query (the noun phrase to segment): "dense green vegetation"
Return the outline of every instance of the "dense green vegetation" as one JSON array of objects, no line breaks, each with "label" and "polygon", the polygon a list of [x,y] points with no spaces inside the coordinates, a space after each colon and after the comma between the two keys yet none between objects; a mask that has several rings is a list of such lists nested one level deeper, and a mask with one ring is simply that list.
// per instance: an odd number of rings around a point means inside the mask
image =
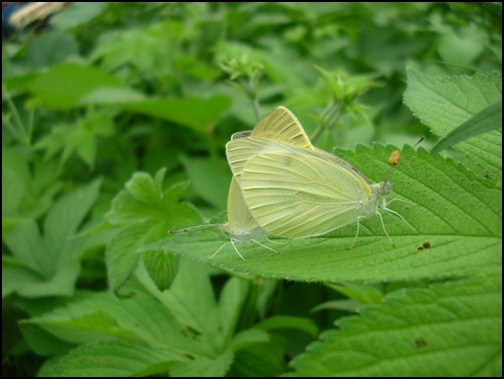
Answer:
[{"label": "dense green vegetation", "polygon": [[[3,376],[279,376],[502,376],[502,52],[501,3],[75,3],[50,18],[45,28],[27,28],[2,41],[2,216],[3,226],[2,283],[2,350]],[[357,226],[349,225],[319,237],[291,240],[275,239],[278,255],[257,244],[237,244],[243,261],[229,244],[211,257],[229,238],[216,227],[183,233],[168,232],[207,223],[224,224],[231,174],[224,151],[232,133],[249,129],[279,104],[294,111],[315,145],[348,161],[377,183],[389,176],[395,187],[390,208],[400,213],[416,230],[389,213],[382,217],[395,246],[387,240],[378,216],[362,221],[356,245],[350,250]],[[403,151],[403,159],[392,173],[387,158],[397,149]],[[422,135],[428,137],[418,148],[411,148]]]}]

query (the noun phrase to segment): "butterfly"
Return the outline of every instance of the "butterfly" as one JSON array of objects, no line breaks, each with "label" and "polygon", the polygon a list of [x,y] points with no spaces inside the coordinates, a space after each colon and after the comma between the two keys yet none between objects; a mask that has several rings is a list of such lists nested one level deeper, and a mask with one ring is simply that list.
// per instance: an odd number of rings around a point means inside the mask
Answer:
[{"label": "butterfly", "polygon": [[[388,207],[390,203],[399,199],[387,201],[386,197],[393,191],[393,184],[387,180],[375,184],[356,168],[349,163],[338,157],[312,146],[310,142],[291,144],[282,138],[276,137],[275,131],[256,135],[253,130],[250,136],[232,140],[226,144],[226,154],[231,168],[241,190],[246,206],[261,229],[273,236],[289,238],[304,238],[322,235],[344,226],[357,223],[357,232],[350,249],[354,245],[359,233],[360,221],[375,215],[379,216],[384,231],[391,244],[394,245],[385,227],[381,211],[389,212],[396,215],[414,229],[400,214]],[[307,134],[298,132],[297,136]],[[270,127],[267,123],[263,127]],[[283,112],[289,111],[283,108]]]}]

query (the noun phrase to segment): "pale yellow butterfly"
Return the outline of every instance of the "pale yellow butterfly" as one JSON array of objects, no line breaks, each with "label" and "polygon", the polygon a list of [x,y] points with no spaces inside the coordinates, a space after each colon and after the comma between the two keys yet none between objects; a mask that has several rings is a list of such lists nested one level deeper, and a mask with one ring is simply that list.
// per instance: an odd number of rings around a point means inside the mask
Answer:
[{"label": "pale yellow butterfly", "polygon": [[[252,131],[244,131],[233,134],[231,140],[233,141],[245,138],[251,136],[265,138],[290,144],[306,149],[314,149],[300,123],[293,113],[284,107],[280,106],[271,112],[260,121],[256,125]],[[257,239],[267,237],[268,233],[263,230],[257,223],[250,213],[245,203],[239,186],[234,176],[230,186],[227,205],[228,223],[221,227],[222,231],[228,234],[231,238],[230,242],[238,255],[245,260],[236,247],[235,242],[242,243],[248,243],[253,242],[263,247],[276,252],[276,251],[261,243]],[[212,256],[213,258],[225,245],[222,245]]]},{"label": "pale yellow butterfly", "polygon": [[357,239],[361,220],[378,214],[384,231],[390,242],[394,245],[385,227],[380,209],[398,216],[414,229],[399,213],[388,208],[389,204],[397,199],[387,202],[385,197],[392,192],[392,184],[387,180],[380,183],[372,183],[364,174],[347,162],[322,150],[314,148],[309,149],[275,140],[252,136],[228,142],[226,149],[228,160],[234,175],[240,185],[245,203],[253,217],[261,227],[272,236],[292,238],[303,238],[321,235],[347,225],[357,223],[357,232],[352,247]]},{"label": "pale yellow butterfly", "polygon": [[[268,233],[260,227],[250,213],[242,196],[241,190],[235,177],[233,177],[231,183],[228,195],[227,210],[228,222],[222,225],[216,224],[208,224],[171,232],[190,231],[216,226],[218,226],[222,231],[230,236],[230,241],[221,246],[210,258],[214,257],[223,248],[230,243],[241,259],[245,260],[236,246],[236,243],[255,243],[265,248],[275,252],[277,251],[259,242],[258,239],[267,237]],[[296,117],[287,109],[283,107],[278,107],[259,122],[252,131],[246,131],[235,133],[231,139],[234,140],[242,139],[251,136],[256,136],[284,142],[295,145],[307,149],[313,149],[308,137]]]}]

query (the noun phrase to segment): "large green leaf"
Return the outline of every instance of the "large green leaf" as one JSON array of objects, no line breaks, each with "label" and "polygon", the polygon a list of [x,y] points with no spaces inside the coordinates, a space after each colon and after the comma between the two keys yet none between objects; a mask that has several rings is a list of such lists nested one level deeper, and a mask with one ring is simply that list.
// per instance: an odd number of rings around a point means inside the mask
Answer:
[{"label": "large green leaf", "polygon": [[51,25],[60,30],[64,30],[76,28],[81,25],[86,23],[98,16],[106,9],[108,3],[92,2],[74,2],[57,14],[53,15],[51,18]]},{"label": "large green leaf", "polygon": [[[147,277],[141,276],[153,296],[149,296],[143,291],[128,299],[119,299],[110,293],[81,294],[78,300],[47,313],[23,322],[23,326],[37,326],[64,341],[83,345],[48,363],[39,374],[54,376],[88,375],[95,376],[116,374],[126,376],[169,372],[173,376],[186,376],[196,373],[222,377],[229,369],[236,351],[268,340],[267,334],[258,328],[236,332],[236,318],[240,313],[243,302],[249,291],[249,283],[242,279],[233,278],[228,281],[217,303],[210,282],[210,271],[208,267],[188,261],[181,264],[180,273],[170,290],[162,292],[153,287]],[[98,357],[99,352],[101,357],[107,357],[107,366]],[[44,341],[31,339],[31,343],[44,344]]]},{"label": "large green leaf", "polygon": [[[167,190],[163,190],[163,181],[166,170],[160,169],[154,178],[146,173],[138,172],[126,183],[126,189],[120,192],[113,201],[111,210],[106,216],[109,223],[117,228],[117,234],[109,242],[106,253],[109,281],[111,287],[115,290],[119,289],[131,275],[136,265],[138,257],[137,250],[140,246],[160,240],[167,235],[169,230],[173,230],[200,219],[198,212],[189,204],[178,204],[183,185],[175,185]],[[168,288],[175,276],[178,258],[169,255],[146,251],[143,255],[144,262],[152,277],[161,288]]]},{"label": "large green leaf", "polygon": [[182,157],[182,161],[192,185],[199,196],[207,201],[219,210],[225,210],[227,205],[227,199],[226,195],[230,185],[232,176],[231,171],[225,159],[192,158],[186,157]]},{"label": "large green leaf", "polygon": [[57,178],[57,168],[54,161],[45,161],[41,159],[32,166],[35,166],[31,169],[25,156],[20,149],[14,148],[7,148],[2,151],[2,214],[3,232],[5,233],[10,227],[30,221],[45,213],[52,203],[54,195],[61,189],[61,183]]},{"label": "large green leaf", "polygon": [[43,235],[39,230],[38,225],[33,221],[13,227],[5,234],[4,239],[13,256],[3,254],[2,275],[2,286],[3,296],[12,292],[16,292],[26,297],[55,296],[70,296],[74,291],[74,285],[80,270],[79,256],[91,245],[93,240],[90,236],[76,237],[77,230],[96,199],[101,180],[96,180],[88,185],[77,189],[67,194],[57,201],[46,215]]},{"label": "large green leaf", "polygon": [[77,119],[73,124],[61,124],[53,127],[51,132],[36,143],[36,149],[46,150],[46,159],[51,157],[61,151],[61,165],[73,154],[77,154],[92,170],[94,166],[96,155],[98,137],[109,137],[113,132],[113,121],[107,111],[95,111],[91,110],[84,117]]},{"label": "large green leaf", "polygon": [[110,87],[123,88],[124,86],[117,78],[104,74],[95,68],[73,63],[64,63],[53,67],[46,72],[36,77],[28,83],[28,90],[38,97],[44,105],[50,108],[60,110],[67,110],[74,106],[80,99],[94,90],[101,87]]},{"label": "large green leaf", "polygon": [[295,358],[292,364],[296,371],[290,376],[346,376],[375,377],[412,376],[416,377],[431,376],[453,377],[498,376],[502,375],[502,317],[501,279],[499,275],[486,276],[482,275],[469,280],[435,285],[428,289],[401,290],[388,295],[384,305],[364,307],[360,316],[339,320],[339,330],[327,331],[321,335],[321,340],[308,347],[307,352]]},{"label": "large green leaf", "polygon": [[447,136],[440,140],[432,150],[432,153],[435,154],[473,136],[493,130],[502,128],[502,101],[499,101],[485,108],[456,129],[449,133]]},{"label": "large green leaf", "polygon": [[[294,240],[276,240],[284,245],[260,241],[280,252],[276,254],[256,244],[236,244],[246,261],[241,261],[229,243],[214,257],[210,259],[213,253],[230,239],[215,229],[178,234],[146,249],[158,249],[190,257],[233,272],[292,280],[313,281],[363,280],[374,281],[410,280],[443,276],[460,276],[482,272],[499,272],[501,261],[501,190],[455,163],[439,156],[431,156],[425,151],[421,150],[405,159],[391,177],[396,189],[391,197],[402,199],[412,203],[395,202],[390,207],[402,214],[420,233],[415,232],[392,214],[384,214],[384,222],[391,237],[397,247],[393,248],[385,236],[378,216],[362,221],[360,234],[354,247],[349,250],[356,232],[356,225],[348,226],[320,237]],[[356,154],[341,150],[338,155],[352,163],[371,178],[377,181],[384,178],[389,168],[387,158],[396,147],[377,147],[372,149],[360,146]]]},{"label": "large green leaf", "polygon": [[[502,77],[501,73],[483,74],[479,73],[472,76],[461,75],[457,76],[433,77],[416,72],[408,68],[408,87],[404,95],[404,100],[416,116],[432,130],[437,136],[444,137],[488,107],[498,102],[502,102]],[[458,144],[454,147],[467,155],[496,181],[500,181],[502,177],[502,128],[491,132],[475,135]],[[492,128],[498,128],[498,124],[494,124]]]},{"label": "large green leaf", "polygon": [[[84,105],[97,104],[108,105],[118,107],[128,111],[145,114],[170,121],[188,127],[205,134],[209,133],[223,114],[231,105],[231,98],[221,95],[216,95],[206,98],[188,97],[181,99],[173,98],[158,98],[131,100],[134,93],[130,91],[126,92],[122,91],[118,92],[113,89],[107,89],[107,94],[102,87],[81,100],[79,104]],[[116,96],[110,97],[111,90]]]},{"label": "large green leaf", "polygon": [[154,348],[141,341],[129,340],[109,340],[81,346],[75,349],[67,355],[63,356],[58,362],[51,361],[50,364],[46,364],[39,373],[39,376],[48,377],[117,377],[140,376],[165,372],[171,367],[174,360],[166,350],[161,346]]}]

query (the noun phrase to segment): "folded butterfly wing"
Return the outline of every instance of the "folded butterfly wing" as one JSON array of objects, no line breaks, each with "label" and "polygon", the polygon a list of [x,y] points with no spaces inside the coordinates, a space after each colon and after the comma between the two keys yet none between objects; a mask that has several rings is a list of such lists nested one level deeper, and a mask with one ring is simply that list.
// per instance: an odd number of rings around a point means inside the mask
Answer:
[{"label": "folded butterfly wing", "polygon": [[239,181],[245,203],[253,217],[262,229],[275,236],[294,238],[304,238],[323,234],[346,225],[356,223],[359,218],[369,217],[375,212],[377,205],[375,192],[360,172],[352,170],[352,166],[339,158],[317,150],[309,150],[275,141],[257,138],[245,138],[228,144],[228,160]]}]

